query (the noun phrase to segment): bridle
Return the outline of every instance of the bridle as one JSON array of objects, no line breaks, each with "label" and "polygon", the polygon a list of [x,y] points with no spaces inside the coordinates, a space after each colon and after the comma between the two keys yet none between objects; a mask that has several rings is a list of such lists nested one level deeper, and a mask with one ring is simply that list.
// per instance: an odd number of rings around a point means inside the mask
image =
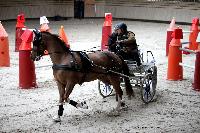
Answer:
[{"label": "bridle", "polygon": [[[40,33],[37,29],[32,31],[35,33],[35,37],[34,38],[32,51],[35,53],[36,53],[35,58],[36,61],[39,61],[40,60],[42,56],[47,55],[47,54],[44,53],[46,50],[47,49],[46,46],[45,46],[43,41],[42,40],[42,36],[41,31]],[[48,55],[54,54],[61,54],[65,52],[57,51],[53,51],[55,52],[48,52]]]},{"label": "bridle", "polygon": [[35,35],[33,43],[32,54],[33,52],[36,53],[35,58],[36,61],[40,60],[40,59],[44,54],[45,46],[43,40],[42,42],[42,38],[41,31],[40,33],[37,29],[32,31],[36,34]]}]

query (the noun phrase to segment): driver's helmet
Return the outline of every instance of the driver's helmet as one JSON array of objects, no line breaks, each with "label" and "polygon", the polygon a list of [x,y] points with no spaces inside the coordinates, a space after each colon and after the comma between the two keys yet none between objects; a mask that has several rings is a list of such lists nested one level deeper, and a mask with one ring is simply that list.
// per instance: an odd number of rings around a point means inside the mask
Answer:
[{"label": "driver's helmet", "polygon": [[125,23],[121,22],[119,23],[114,26],[114,30],[121,29],[126,32],[127,30],[127,25]]}]

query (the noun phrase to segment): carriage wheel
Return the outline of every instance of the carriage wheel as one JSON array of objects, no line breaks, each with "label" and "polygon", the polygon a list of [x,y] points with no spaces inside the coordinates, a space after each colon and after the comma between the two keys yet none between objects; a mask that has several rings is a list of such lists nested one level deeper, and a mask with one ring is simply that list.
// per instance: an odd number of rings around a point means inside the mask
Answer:
[{"label": "carriage wheel", "polygon": [[157,78],[157,68],[158,67],[154,66],[148,70],[148,74],[144,77],[141,83],[141,97],[144,102],[144,103],[148,103],[152,101],[154,97],[156,92]]},{"label": "carriage wheel", "polygon": [[110,96],[113,91],[113,86],[108,84],[104,84],[102,81],[98,80],[98,88],[100,95],[104,98],[108,97],[109,96]]}]

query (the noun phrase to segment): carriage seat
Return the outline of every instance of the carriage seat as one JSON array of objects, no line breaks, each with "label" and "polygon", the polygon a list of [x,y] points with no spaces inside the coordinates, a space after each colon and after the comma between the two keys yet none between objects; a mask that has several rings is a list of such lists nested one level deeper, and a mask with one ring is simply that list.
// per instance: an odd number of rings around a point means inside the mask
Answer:
[{"label": "carriage seat", "polygon": [[138,66],[136,61],[130,60],[123,60],[126,62],[129,69],[129,73],[132,75],[134,75],[134,73],[138,72],[140,68],[140,66]]}]

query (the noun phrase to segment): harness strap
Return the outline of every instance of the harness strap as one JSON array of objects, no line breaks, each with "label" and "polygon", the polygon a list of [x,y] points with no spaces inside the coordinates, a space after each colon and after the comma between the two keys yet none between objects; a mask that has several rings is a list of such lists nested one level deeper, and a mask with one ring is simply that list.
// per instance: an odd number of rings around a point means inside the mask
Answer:
[{"label": "harness strap", "polygon": [[53,64],[52,69],[57,70],[67,70],[76,71],[80,72],[81,70],[75,67],[68,65],[67,65]]},{"label": "harness strap", "polygon": [[82,82],[83,84],[85,80],[86,79],[87,73],[86,73],[82,71],[80,70],[82,69],[76,69],[78,68],[67,65],[63,65],[53,64],[52,69],[57,70],[65,70],[66,71],[67,70],[79,72],[83,73],[83,77],[81,79],[79,83],[81,86]]}]

